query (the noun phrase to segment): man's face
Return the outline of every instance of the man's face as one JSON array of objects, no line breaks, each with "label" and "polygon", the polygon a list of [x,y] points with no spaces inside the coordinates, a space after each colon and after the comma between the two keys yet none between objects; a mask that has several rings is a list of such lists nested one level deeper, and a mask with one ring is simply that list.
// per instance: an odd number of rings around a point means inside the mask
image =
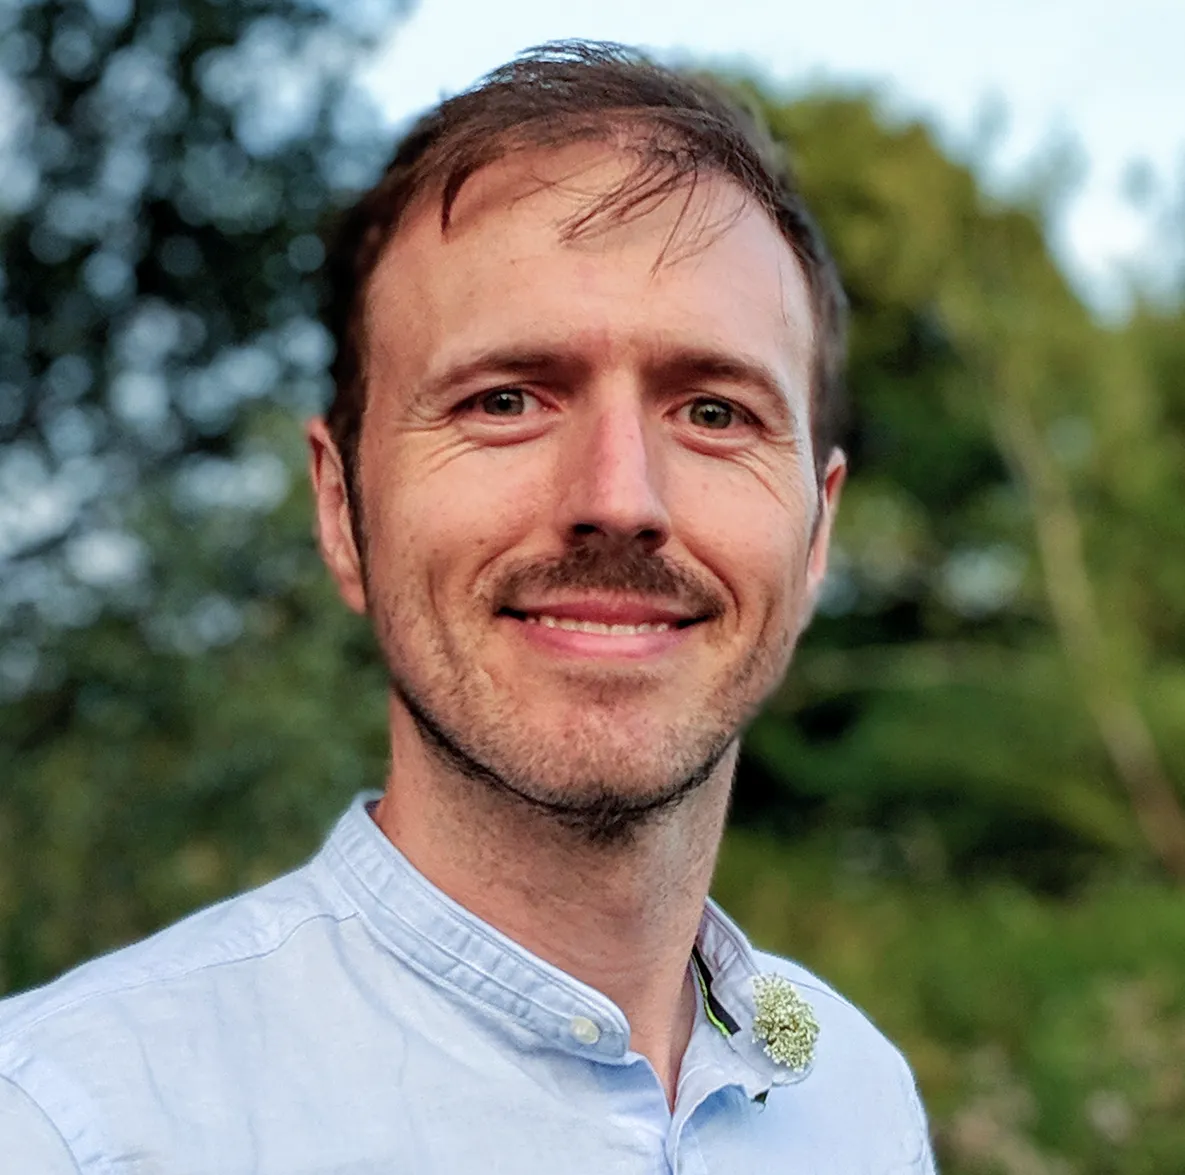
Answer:
[{"label": "man's face", "polygon": [[816,484],[808,423],[813,324],[804,276],[768,215],[725,178],[704,178],[621,223],[603,221],[569,241],[562,227],[623,178],[632,164],[606,146],[583,144],[557,151],[515,155],[478,173],[463,188],[443,238],[436,201],[427,201],[402,225],[372,279],[367,308],[367,405],[358,453],[365,575],[344,526],[335,460],[314,461],[325,552],[349,603],[368,608],[392,676],[396,726],[432,728],[484,774],[534,802],[559,811],[660,808],[718,758],[783,673],[824,571],[831,512],[844,472],[837,454],[822,488]]}]

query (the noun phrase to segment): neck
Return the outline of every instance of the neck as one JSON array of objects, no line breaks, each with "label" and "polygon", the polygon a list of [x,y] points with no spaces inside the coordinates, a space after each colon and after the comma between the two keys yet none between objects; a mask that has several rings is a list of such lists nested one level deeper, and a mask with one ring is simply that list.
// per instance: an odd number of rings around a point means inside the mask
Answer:
[{"label": "neck", "polygon": [[631,1048],[650,1060],[673,1105],[679,1067],[693,1025],[696,995],[687,970],[721,839],[736,751],[727,754],[708,780],[673,809],[662,812],[621,843],[593,844],[547,815],[449,769],[425,747],[413,725],[393,714],[393,758],[387,788],[374,816],[380,828],[420,873],[459,904],[533,953],[607,996],[623,1011],[631,1026]]}]

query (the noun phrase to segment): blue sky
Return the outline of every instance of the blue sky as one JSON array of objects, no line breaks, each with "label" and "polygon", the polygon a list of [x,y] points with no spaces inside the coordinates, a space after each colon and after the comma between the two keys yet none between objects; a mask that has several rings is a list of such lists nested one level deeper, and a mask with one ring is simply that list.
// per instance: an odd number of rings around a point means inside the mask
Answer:
[{"label": "blue sky", "polygon": [[367,79],[393,122],[469,84],[482,73],[526,46],[561,37],[595,37],[642,45],[666,60],[686,59],[752,67],[789,92],[817,80],[876,86],[889,110],[926,117],[957,152],[969,152],[993,107],[1007,113],[984,160],[987,180],[1003,189],[1022,182],[1029,162],[1053,143],[1078,142],[1085,172],[1068,198],[1054,241],[1064,265],[1083,293],[1106,312],[1123,306],[1123,273],[1133,262],[1154,263],[1149,216],[1136,210],[1123,192],[1132,162],[1147,162],[1162,198],[1185,192],[1185,0],[893,0],[828,0],[808,5],[779,0],[424,0],[376,59]]}]

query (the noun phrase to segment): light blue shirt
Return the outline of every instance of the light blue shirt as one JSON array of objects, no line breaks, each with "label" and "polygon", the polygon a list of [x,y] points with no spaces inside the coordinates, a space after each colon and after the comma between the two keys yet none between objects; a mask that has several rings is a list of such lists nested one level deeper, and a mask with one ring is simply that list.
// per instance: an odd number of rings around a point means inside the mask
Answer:
[{"label": "light blue shirt", "polygon": [[[741,932],[710,902],[697,939],[708,987],[682,1064],[673,1111],[649,1062],[631,1049],[629,1024],[613,1002],[525,950],[451,901],[416,872],[374,824],[359,796],[310,864],[264,887],[208,909],[138,944],[87,964],[44,988],[0,1002],[0,1171],[5,1175],[467,1175],[643,1175],[922,1175],[933,1171],[926,1127],[910,1072],[901,1056],[860,1012],[800,966],[752,951]],[[789,978],[814,1009],[820,1028],[812,1064],[800,1075],[771,1060],[753,1038],[753,976],[771,970]]]}]

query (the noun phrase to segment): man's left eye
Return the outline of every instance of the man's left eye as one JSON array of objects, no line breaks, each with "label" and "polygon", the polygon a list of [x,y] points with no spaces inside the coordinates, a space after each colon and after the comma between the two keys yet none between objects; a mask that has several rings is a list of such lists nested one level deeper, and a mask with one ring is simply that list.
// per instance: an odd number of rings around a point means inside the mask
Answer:
[{"label": "man's left eye", "polygon": [[693,401],[687,408],[689,422],[698,427],[715,430],[727,429],[742,418],[739,410],[726,401],[706,398]]}]

